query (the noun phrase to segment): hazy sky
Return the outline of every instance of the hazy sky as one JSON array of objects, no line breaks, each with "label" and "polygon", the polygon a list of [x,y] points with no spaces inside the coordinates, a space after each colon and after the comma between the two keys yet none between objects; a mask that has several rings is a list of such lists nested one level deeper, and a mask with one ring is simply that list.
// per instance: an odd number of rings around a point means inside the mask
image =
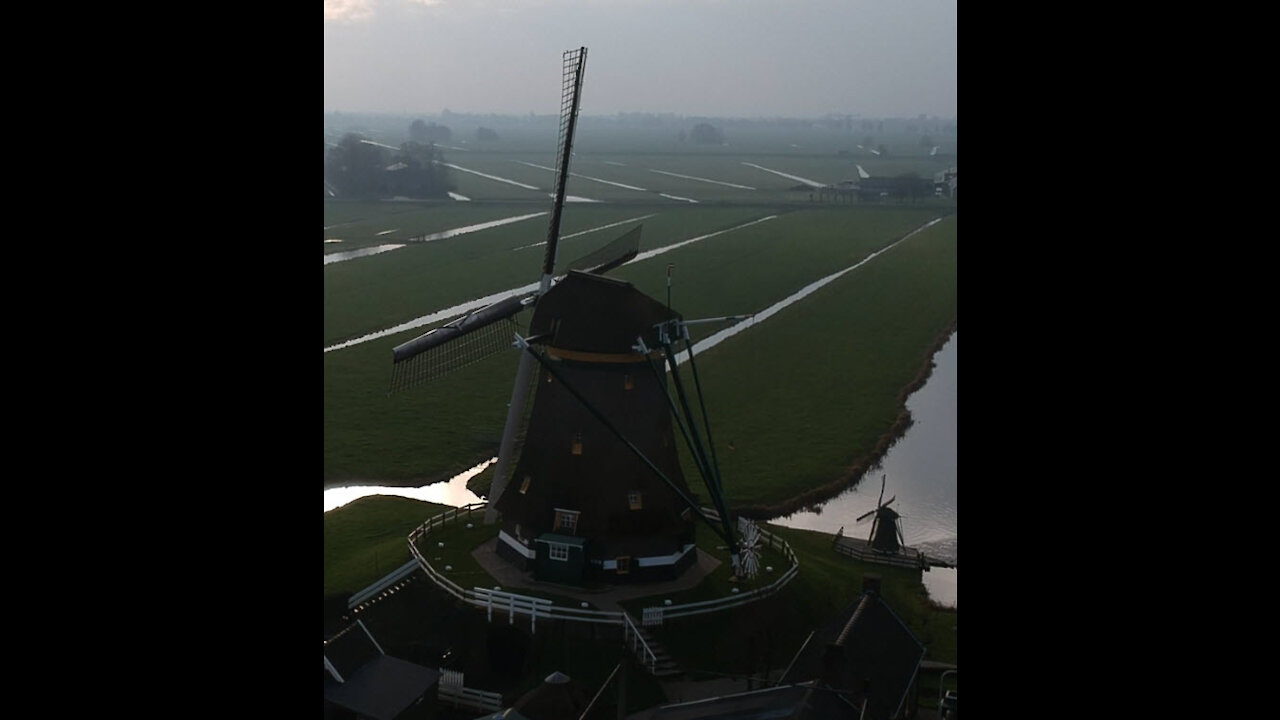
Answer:
[{"label": "hazy sky", "polygon": [[562,52],[582,46],[589,48],[581,112],[592,115],[643,112],[750,117],[807,117],[835,113],[880,117],[913,117],[921,113],[948,119],[957,115],[957,0],[324,0],[324,110],[436,114],[446,108],[456,112],[559,115]]}]

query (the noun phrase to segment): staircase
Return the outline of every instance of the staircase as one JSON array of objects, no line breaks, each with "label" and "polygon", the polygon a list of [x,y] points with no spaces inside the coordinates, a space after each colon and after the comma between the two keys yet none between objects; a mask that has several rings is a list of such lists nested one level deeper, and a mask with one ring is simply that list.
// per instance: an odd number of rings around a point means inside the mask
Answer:
[{"label": "staircase", "polygon": [[635,655],[637,662],[645,669],[658,679],[668,680],[684,676],[684,672],[678,664],[647,629],[638,626],[631,622],[628,615],[627,643]]}]

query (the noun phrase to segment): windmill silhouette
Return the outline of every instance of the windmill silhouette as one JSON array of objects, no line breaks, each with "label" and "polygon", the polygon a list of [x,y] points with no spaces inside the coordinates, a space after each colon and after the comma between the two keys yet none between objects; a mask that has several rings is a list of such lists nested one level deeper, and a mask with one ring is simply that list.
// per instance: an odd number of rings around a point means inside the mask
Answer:
[{"label": "windmill silhouette", "polygon": [[865,513],[854,520],[856,524],[863,523],[868,519],[872,519],[872,525],[869,543],[875,551],[885,553],[898,553],[905,545],[901,528],[900,515],[888,507],[896,498],[896,494],[887,501],[883,501],[883,496],[887,480],[887,476],[882,475],[882,486],[876,508]]},{"label": "windmill silhouette", "polygon": [[[739,567],[736,536],[725,504],[686,323],[679,314],[625,282],[604,275],[637,255],[640,226],[571,265],[563,278],[556,280],[557,249],[587,48],[565,52],[562,109],[553,207],[537,290],[511,296],[448,323],[393,349],[393,391],[431,380],[513,345],[522,349],[484,521],[499,524],[498,555],[543,579],[577,583],[593,580],[628,582],[675,577],[697,560],[693,529],[701,519],[729,544],[735,569]],[[672,418],[684,437],[720,517],[713,521],[698,507],[682,475]],[[677,368],[676,348],[682,341],[689,355],[706,442]],[[527,308],[533,311],[524,337],[514,317]]]}]

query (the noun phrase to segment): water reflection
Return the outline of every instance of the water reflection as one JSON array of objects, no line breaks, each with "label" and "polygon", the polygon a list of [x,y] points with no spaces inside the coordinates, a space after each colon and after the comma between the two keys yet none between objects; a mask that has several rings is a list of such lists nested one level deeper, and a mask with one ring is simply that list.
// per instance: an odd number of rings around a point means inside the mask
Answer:
[{"label": "water reflection", "polygon": [[324,255],[324,265],[345,261],[357,258],[370,256],[386,252],[404,247],[404,244],[384,244],[351,251],[346,251],[327,254]]},{"label": "water reflection", "polygon": [[352,486],[337,487],[324,490],[324,513],[363,497],[373,495],[389,495],[419,500],[455,507],[483,501],[467,488],[467,482],[495,462],[497,458],[492,458],[446,481],[422,487]]},{"label": "water reflection", "polygon": [[[500,219],[413,237],[407,239],[405,243],[426,243],[455,237],[539,217],[548,214],[544,211]],[[403,244],[385,244],[357,250],[328,254],[324,255],[324,265],[377,254],[404,247]],[[382,235],[397,230],[389,230],[377,234]]]},{"label": "water reflection", "polygon": [[[889,451],[877,466],[870,469],[859,484],[814,511],[802,512],[772,521],[788,527],[835,533],[843,528],[845,535],[869,537],[871,523],[856,524],[855,519],[876,507],[880,494],[882,476],[886,478],[885,498],[896,497],[892,507],[902,515],[901,525],[905,543],[931,556],[955,562],[957,558],[957,379],[957,332],[934,357],[935,366],[927,383],[906,400],[914,421],[907,432]],[[944,605],[957,606],[957,570],[935,568],[922,575],[932,599]]]}]

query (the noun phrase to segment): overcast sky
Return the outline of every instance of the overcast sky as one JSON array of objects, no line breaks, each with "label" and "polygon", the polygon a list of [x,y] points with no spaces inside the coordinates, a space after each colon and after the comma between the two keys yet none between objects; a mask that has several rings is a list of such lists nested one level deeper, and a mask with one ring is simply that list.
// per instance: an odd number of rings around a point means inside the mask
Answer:
[{"label": "overcast sky", "polygon": [[735,117],[811,117],[835,113],[874,117],[957,116],[957,0],[324,0],[324,110],[436,114],[446,108],[454,112],[559,115],[562,52],[582,46],[589,48],[581,112],[592,115],[644,112]]}]

